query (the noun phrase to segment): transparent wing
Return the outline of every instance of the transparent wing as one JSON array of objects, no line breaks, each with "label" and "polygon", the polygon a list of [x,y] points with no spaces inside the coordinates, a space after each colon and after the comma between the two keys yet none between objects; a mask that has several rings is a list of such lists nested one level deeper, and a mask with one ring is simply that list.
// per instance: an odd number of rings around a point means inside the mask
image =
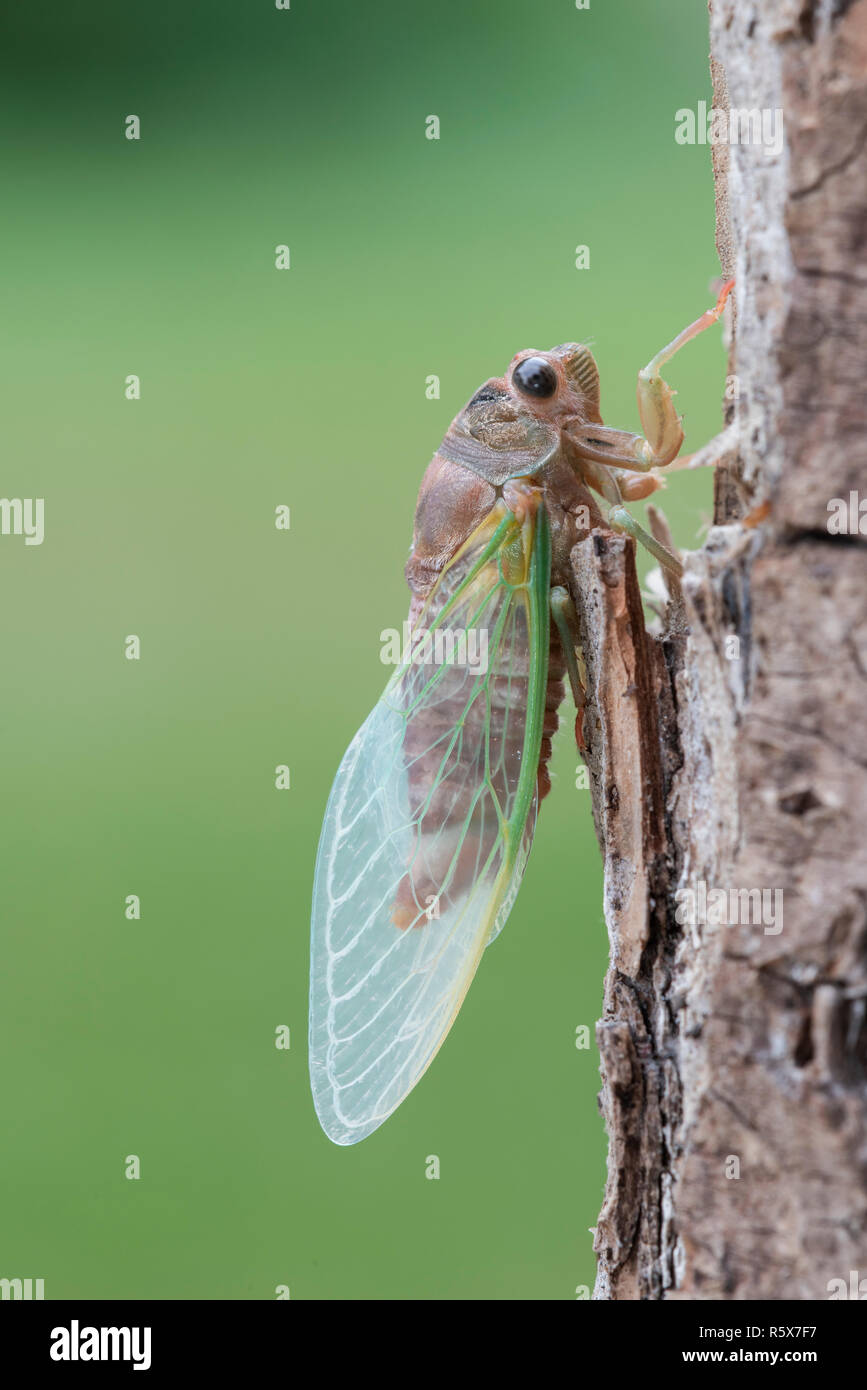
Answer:
[{"label": "transparent wing", "polygon": [[324,1130],[338,1145],[359,1142],[379,1126],[415,1085],[439,1049],[472,979],[485,946],[500,930],[515,898],[532,838],[547,674],[550,549],[546,514],[534,491],[520,520],[500,501],[443,573],[413,630],[414,645],[345,755],[331,791],[319,847],[314,888],[311,959],[310,1068],[314,1102]]}]

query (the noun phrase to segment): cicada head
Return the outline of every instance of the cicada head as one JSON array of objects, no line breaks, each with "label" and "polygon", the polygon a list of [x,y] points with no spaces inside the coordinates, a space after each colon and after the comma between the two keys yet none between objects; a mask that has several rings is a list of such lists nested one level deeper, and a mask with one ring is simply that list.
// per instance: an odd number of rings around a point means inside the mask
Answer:
[{"label": "cicada head", "polygon": [[544,352],[528,350],[515,355],[505,379],[516,407],[523,412],[562,427],[576,418],[583,421],[601,422],[599,411],[600,398],[598,369],[594,358],[586,344],[566,343]]},{"label": "cicada head", "polygon": [[516,354],[502,378],[489,380],[477,391],[452,424],[439,450],[441,457],[472,469],[495,485],[501,485],[506,479],[534,474],[557,452],[563,437],[575,423],[599,423],[599,375],[593,356],[585,345],[568,343],[547,351],[529,349]]}]

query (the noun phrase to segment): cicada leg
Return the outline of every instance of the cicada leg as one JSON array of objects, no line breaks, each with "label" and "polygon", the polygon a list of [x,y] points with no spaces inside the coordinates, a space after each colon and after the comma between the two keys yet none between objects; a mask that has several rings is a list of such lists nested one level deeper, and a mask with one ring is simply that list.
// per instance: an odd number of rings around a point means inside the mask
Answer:
[{"label": "cicada leg", "polygon": [[651,534],[644,529],[625,507],[620,482],[614,469],[597,468],[592,483],[609,504],[606,514],[607,521],[612,530],[629,535],[648,550],[665,570],[679,578],[683,575],[683,568],[679,559]]},{"label": "cicada leg", "polygon": [[608,509],[607,520],[613,530],[627,534],[632,537],[649,551],[663,568],[679,578],[683,576],[683,567],[680,560],[643,528],[640,524],[622,504],[615,504]]},{"label": "cicada leg", "polygon": [[[649,474],[652,469],[667,466],[675,459],[683,442],[681,422],[674,405],[673,392],[661,375],[661,369],[682,347],[720,318],[734,281],[730,279],[724,286],[715,304],[679,334],[638,373],[637,398],[643,433],[639,435],[582,420],[570,421],[567,433],[580,455],[589,460],[639,474]],[[657,484],[633,492],[633,496],[646,496]]]},{"label": "cicada leg", "polygon": [[683,346],[717,321],[722,314],[728,296],[735,282],[730,279],[723,287],[714,306],[701,315],[665,347],[639,372],[637,393],[639,412],[645,437],[638,453],[639,461],[649,467],[664,466],[675,458],[683,442],[681,420],[675,409],[671,388],[661,375],[661,369]]},{"label": "cicada leg", "polygon": [[587,750],[583,734],[583,721],[586,698],[587,675],[580,640],[580,632],[577,614],[571,598],[564,586],[556,586],[551,589],[550,600],[551,614],[557,628],[574,702],[576,707],[575,735],[577,746],[582,754]]}]

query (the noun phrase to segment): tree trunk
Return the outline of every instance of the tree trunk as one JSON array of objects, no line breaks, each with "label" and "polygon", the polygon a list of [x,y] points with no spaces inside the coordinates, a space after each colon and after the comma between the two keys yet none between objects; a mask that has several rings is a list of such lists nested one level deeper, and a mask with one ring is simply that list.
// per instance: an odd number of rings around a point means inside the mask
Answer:
[{"label": "tree trunk", "polygon": [[[608,1183],[596,1235],[600,1299],[826,1299],[867,1274],[867,854],[867,725],[867,558],[857,522],[858,489],[867,450],[867,0],[711,0],[714,109],[784,111],[785,147],[776,158],[747,142],[714,146],[718,246],[724,274],[736,276],[729,370],[738,392],[717,447],[715,522],[704,549],[687,557],[683,586],[671,594],[660,632],[646,633],[630,543],[598,532],[574,551],[574,580],[583,613],[589,700],[585,723],[597,826],[605,861],[605,909],[613,949],[598,1037],[604,1079],[601,1100],[610,1140]],[[832,534],[833,498],[853,514],[849,534]]]}]

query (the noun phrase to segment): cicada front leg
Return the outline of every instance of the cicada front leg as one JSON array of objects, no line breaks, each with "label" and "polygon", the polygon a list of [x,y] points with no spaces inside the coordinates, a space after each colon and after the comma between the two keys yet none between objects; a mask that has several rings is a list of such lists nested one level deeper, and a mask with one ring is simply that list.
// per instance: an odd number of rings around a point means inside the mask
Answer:
[{"label": "cicada front leg", "polygon": [[[644,433],[639,435],[580,420],[570,420],[566,430],[569,439],[583,458],[626,473],[650,474],[653,469],[665,467],[674,460],[683,442],[681,422],[674,405],[673,392],[661,375],[661,368],[686,344],[720,318],[734,281],[730,279],[723,287],[715,305],[682,331],[639,372],[637,394],[639,412]],[[649,495],[662,481],[655,478],[653,486],[637,484],[626,489],[633,499]]]},{"label": "cicada front leg", "polygon": [[683,572],[681,562],[638,523],[625,507],[625,501],[645,498],[664,484],[654,470],[671,465],[683,442],[681,420],[675,408],[672,390],[661,374],[662,367],[686,344],[720,318],[734,281],[730,279],[723,287],[715,304],[680,333],[639,372],[637,396],[643,434],[636,435],[584,420],[571,420],[565,431],[577,452],[586,482],[609,502],[607,518],[612,529],[628,534],[645,547],[667,571],[679,577]]},{"label": "cicada front leg", "polygon": [[639,462],[649,468],[666,466],[676,457],[683,442],[681,420],[675,409],[671,388],[661,375],[661,369],[683,346],[720,319],[734,281],[729,279],[723,287],[715,305],[700,316],[664,348],[639,372],[637,394],[640,417],[645,437],[637,451]]}]

